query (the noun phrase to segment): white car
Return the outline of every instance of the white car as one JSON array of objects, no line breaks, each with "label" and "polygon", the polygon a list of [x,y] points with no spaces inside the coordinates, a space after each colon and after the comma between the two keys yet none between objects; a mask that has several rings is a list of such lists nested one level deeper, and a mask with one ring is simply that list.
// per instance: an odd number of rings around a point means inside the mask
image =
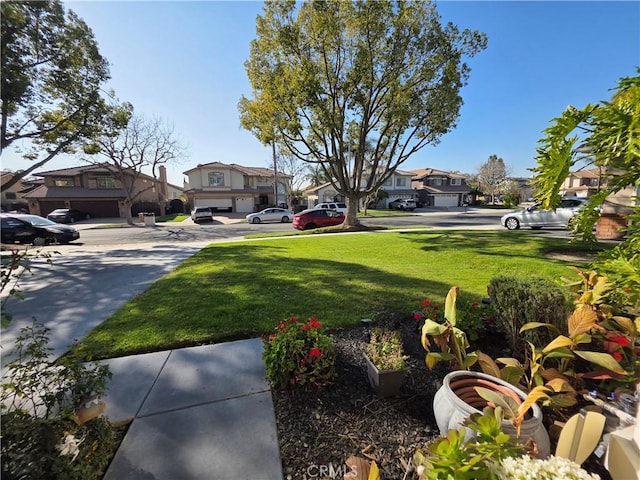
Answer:
[{"label": "white car", "polygon": [[580,211],[587,199],[580,197],[566,198],[561,200],[561,204],[554,210],[542,209],[540,204],[533,205],[523,210],[507,214],[501,217],[501,224],[509,230],[515,230],[524,227],[529,227],[533,229],[537,229],[545,227],[559,227],[566,228],[569,224],[570,220]]},{"label": "white car", "polygon": [[288,223],[292,221],[294,213],[286,209],[280,208],[268,208],[259,212],[246,215],[246,219],[248,223],[258,224],[264,222],[277,222]]},{"label": "white car", "polygon": [[325,209],[334,210],[343,214],[346,215],[347,209],[347,207],[345,203],[333,202],[324,202],[318,204],[311,208],[314,209]]},{"label": "white car", "polygon": [[191,212],[191,219],[196,223],[203,221],[213,221],[213,214],[210,207],[195,207]]}]

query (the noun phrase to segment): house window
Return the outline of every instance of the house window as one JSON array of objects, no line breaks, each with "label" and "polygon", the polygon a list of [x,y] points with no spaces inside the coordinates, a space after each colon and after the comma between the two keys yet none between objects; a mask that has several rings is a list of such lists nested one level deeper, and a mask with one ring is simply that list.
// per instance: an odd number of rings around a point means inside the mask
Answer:
[{"label": "house window", "polygon": [[73,178],[54,178],[54,185],[57,187],[71,187],[75,186],[74,183]]},{"label": "house window", "polygon": [[96,180],[96,184],[98,189],[113,189],[117,188],[116,185],[115,179],[112,177],[97,177]]},{"label": "house window", "polygon": [[9,200],[16,200],[17,197],[15,192],[6,192],[6,199]]},{"label": "house window", "polygon": [[396,177],[396,187],[406,187],[406,178],[404,177]]},{"label": "house window", "polygon": [[208,174],[209,186],[216,187],[224,186],[224,173],[220,172],[212,172]]},{"label": "house window", "polygon": [[461,179],[457,178],[452,178],[451,181],[451,185],[455,185],[460,186],[461,184]]},{"label": "house window", "polygon": [[332,202],[337,201],[337,192],[336,192],[332,190],[327,190],[323,195],[323,202]]},{"label": "house window", "polygon": [[392,185],[392,178],[390,177],[383,182],[383,186],[386,186],[391,187]]},{"label": "house window", "polygon": [[442,179],[440,178],[436,178],[432,179],[432,185],[437,186],[441,186],[442,184]]}]

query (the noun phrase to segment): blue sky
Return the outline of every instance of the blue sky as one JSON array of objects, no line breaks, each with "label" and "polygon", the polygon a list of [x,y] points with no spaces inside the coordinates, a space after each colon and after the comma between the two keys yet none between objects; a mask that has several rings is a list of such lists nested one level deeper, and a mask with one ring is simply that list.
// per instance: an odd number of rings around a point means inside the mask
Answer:
[{"label": "blue sky", "polygon": [[[464,102],[456,129],[442,138],[440,145],[425,147],[399,168],[405,170],[428,167],[474,174],[492,153],[503,158],[514,176],[529,176],[527,169],[534,166],[535,149],[544,129],[570,104],[578,107],[608,99],[619,77],[634,75],[640,63],[640,2],[597,2],[443,1],[436,4],[444,22],[451,21],[461,28],[479,29],[488,35],[488,48],[468,61],[471,68],[469,83],[462,91]],[[184,172],[197,164],[215,161],[253,166],[269,166],[272,152],[239,126],[237,103],[241,95],[252,96],[244,66],[255,31],[255,17],[262,12],[262,2],[236,1],[100,1],[69,1],[64,4],[75,11],[93,30],[101,52],[111,63],[111,80],[108,87],[114,89],[120,100],[132,102],[137,112],[149,117],[158,116],[174,124],[175,131],[190,151],[190,157],[180,164],[168,168],[170,182],[181,186]],[[42,170],[67,167],[78,163],[69,158],[51,161]],[[15,155],[3,160],[3,168],[25,168]]]}]

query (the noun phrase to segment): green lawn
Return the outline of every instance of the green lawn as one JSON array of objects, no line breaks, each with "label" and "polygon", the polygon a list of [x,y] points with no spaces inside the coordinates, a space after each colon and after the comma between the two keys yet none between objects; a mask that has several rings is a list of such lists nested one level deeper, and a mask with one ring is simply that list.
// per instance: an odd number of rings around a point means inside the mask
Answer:
[{"label": "green lawn", "polygon": [[304,319],[315,315],[323,325],[332,328],[357,324],[363,318],[374,318],[382,312],[400,312],[410,314],[424,298],[443,299],[451,285],[459,285],[462,299],[478,299],[486,295],[486,287],[491,277],[499,275],[537,275],[560,281],[561,276],[576,279],[572,264],[545,257],[550,252],[580,251],[586,247],[570,244],[565,240],[547,238],[524,231],[447,231],[382,232],[358,234],[312,235],[231,243],[214,244],[196,254],[126,305],[82,340],[87,357],[103,358],[216,341],[255,336],[271,331],[278,322],[293,314]]}]

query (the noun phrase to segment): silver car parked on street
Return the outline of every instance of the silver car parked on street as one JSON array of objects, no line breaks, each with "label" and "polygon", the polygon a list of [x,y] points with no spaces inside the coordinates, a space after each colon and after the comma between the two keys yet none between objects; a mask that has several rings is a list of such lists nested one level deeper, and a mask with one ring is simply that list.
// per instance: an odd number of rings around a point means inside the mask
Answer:
[{"label": "silver car parked on street", "polygon": [[268,208],[259,212],[246,215],[247,222],[251,223],[256,224],[264,222],[277,222],[288,223],[292,221],[294,213],[286,209],[280,208]]},{"label": "silver car parked on street", "polygon": [[587,199],[580,197],[571,197],[562,199],[561,204],[554,210],[542,209],[540,204],[533,205],[525,209],[507,214],[501,217],[501,224],[509,230],[515,230],[525,226],[534,229],[553,227],[566,228],[569,224],[570,220],[577,214],[584,205]]}]

